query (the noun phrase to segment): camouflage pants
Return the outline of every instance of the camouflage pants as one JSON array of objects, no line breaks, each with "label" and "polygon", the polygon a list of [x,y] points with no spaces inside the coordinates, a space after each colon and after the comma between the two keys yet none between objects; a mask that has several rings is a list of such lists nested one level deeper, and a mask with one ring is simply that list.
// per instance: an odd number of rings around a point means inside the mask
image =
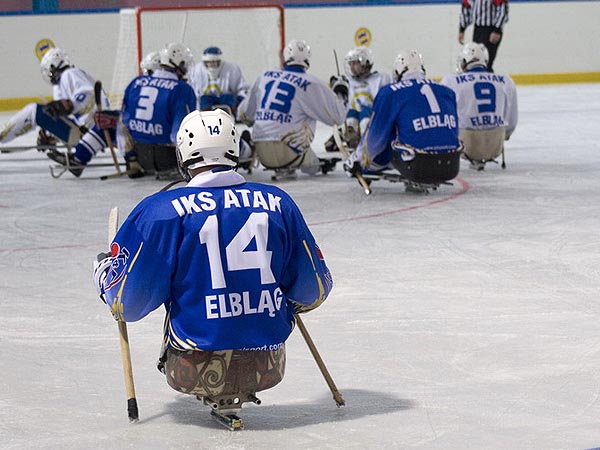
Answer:
[{"label": "camouflage pants", "polygon": [[222,396],[240,395],[240,393],[251,394],[274,387],[283,379],[285,367],[285,344],[273,351],[263,350],[252,351],[234,350],[227,350],[211,352],[189,350],[184,352],[168,348],[165,369],[168,384],[177,391],[188,394],[215,399]]}]

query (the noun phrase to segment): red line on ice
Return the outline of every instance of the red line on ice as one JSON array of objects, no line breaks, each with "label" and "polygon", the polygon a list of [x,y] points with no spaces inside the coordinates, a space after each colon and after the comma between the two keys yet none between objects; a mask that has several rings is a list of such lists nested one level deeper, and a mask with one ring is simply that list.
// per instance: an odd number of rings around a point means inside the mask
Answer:
[{"label": "red line on ice", "polygon": [[347,217],[311,223],[308,225],[313,226],[334,223],[346,222],[386,216],[427,207],[446,202],[454,199],[466,193],[471,188],[468,182],[460,178],[455,179],[461,186],[461,190],[449,196],[427,202],[422,204],[376,213],[361,216]]}]

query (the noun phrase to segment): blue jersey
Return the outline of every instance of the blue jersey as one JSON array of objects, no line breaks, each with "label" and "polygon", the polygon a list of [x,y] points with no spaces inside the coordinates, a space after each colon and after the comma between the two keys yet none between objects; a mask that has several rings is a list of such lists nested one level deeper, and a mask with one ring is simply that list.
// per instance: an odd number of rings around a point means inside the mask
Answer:
[{"label": "blue jersey", "polygon": [[417,152],[430,153],[446,153],[454,150],[459,146],[456,96],[451,89],[417,74],[416,78],[405,79],[381,88],[373,103],[373,115],[358,149],[360,157],[367,151],[370,159],[380,165],[384,165],[390,162],[393,149],[392,144],[413,147]]},{"label": "blue jersey", "polygon": [[125,91],[122,109],[122,120],[134,141],[151,144],[168,145],[176,142],[176,134],[183,118],[190,112],[196,109],[196,96],[191,86],[185,81],[179,80],[174,73],[161,69],[154,72],[152,76],[140,76],[131,81]]},{"label": "blue jersey", "polygon": [[275,186],[246,182],[242,176],[231,170],[198,175],[185,187],[155,194],[142,201],[124,222],[111,247],[113,261],[104,286],[108,305],[127,322],[139,320],[164,303],[167,311],[166,342],[169,347],[179,350],[274,349],[286,340],[293,327],[294,307],[312,309],[323,302],[332,288],[332,278],[321,253],[297,206],[285,192]]}]

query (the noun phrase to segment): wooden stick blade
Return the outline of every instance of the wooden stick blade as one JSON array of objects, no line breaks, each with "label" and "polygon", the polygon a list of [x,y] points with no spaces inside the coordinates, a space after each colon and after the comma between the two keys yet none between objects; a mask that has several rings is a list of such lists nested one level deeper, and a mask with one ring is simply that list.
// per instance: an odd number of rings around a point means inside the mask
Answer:
[{"label": "wooden stick blade", "polygon": [[337,407],[341,407],[345,406],[345,402],[327,369],[317,349],[302,320],[298,314],[295,314],[296,323],[307,345],[331,392]]},{"label": "wooden stick blade", "polygon": [[[123,320],[117,320],[120,338],[120,344],[123,368],[125,385],[127,397],[127,410],[130,423],[139,421],[139,414],[136,397],[134,384],[127,326]],[[111,245],[118,231],[119,213],[118,207],[113,207],[109,213],[108,230],[108,245]]]},{"label": "wooden stick blade", "polygon": [[118,230],[119,212],[119,207],[113,207],[109,213],[108,230],[108,245],[111,245]]}]

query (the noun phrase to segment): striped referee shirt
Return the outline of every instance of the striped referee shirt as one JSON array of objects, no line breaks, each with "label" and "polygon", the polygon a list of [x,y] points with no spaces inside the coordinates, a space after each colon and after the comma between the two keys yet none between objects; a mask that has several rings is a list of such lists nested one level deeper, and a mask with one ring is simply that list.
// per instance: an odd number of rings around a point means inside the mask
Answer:
[{"label": "striped referee shirt", "polygon": [[462,0],[459,24],[459,29],[461,33],[471,24],[482,27],[489,26],[493,27],[501,32],[503,26],[508,22],[508,8],[509,10],[508,0]]}]

